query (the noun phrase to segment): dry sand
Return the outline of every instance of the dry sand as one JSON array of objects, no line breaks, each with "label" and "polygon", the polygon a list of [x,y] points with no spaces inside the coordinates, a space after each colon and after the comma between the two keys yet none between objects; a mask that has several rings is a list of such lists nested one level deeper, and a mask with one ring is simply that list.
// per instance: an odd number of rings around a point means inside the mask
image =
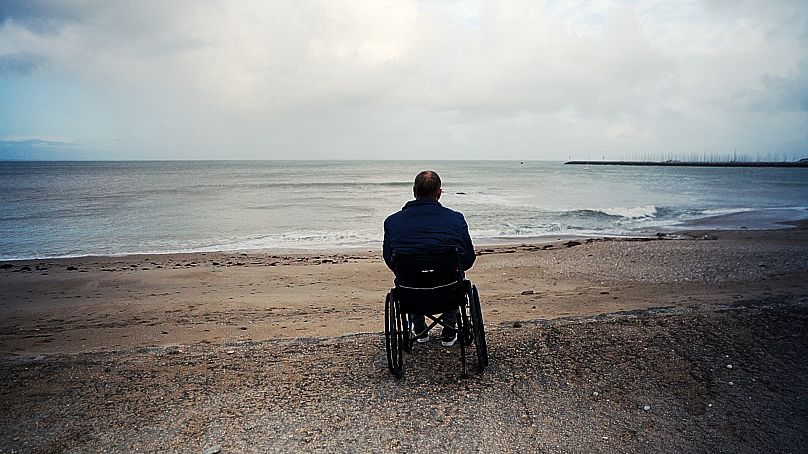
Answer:
[{"label": "dry sand", "polygon": [[[403,382],[387,375],[381,338],[384,295],[392,278],[375,251],[295,255],[255,253],[180,254],[7,262],[0,267],[0,342],[3,415],[0,419],[0,451],[174,450],[195,452],[220,443],[222,452],[280,450],[433,450],[442,446],[431,441],[430,430],[452,426],[448,450],[650,451],[805,451],[808,383],[805,338],[808,300],[808,226],[785,230],[694,233],[650,239],[607,239],[479,248],[480,257],[468,276],[481,290],[493,364],[485,374],[460,381],[455,350],[430,345],[407,357]],[[744,362],[728,373],[730,361]]]}]

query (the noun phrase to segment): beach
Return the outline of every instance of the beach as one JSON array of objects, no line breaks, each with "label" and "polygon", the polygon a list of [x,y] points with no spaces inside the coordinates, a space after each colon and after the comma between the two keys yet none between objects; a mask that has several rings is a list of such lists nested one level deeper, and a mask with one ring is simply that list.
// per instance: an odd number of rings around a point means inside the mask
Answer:
[{"label": "beach", "polygon": [[[644,237],[569,239],[527,244],[478,246],[478,261],[466,276],[480,288],[492,365],[483,374],[461,379],[456,349],[443,349],[434,342],[405,357],[405,379],[396,381],[386,370],[383,339],[383,300],[393,278],[375,249],[286,253],[260,252],[218,252],[10,261],[0,264],[0,335],[2,406],[0,452],[95,451],[199,451],[220,446],[221,452],[280,450],[429,452],[443,445],[450,450],[581,452],[801,451],[807,448],[804,423],[808,418],[808,362],[805,358],[808,311],[808,223],[790,229],[672,232]],[[441,430],[448,441],[433,438]]]}]

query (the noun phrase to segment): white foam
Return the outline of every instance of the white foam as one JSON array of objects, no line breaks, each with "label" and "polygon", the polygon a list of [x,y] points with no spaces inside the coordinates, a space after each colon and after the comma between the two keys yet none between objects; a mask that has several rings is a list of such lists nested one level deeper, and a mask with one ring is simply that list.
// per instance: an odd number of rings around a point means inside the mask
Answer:
[{"label": "white foam", "polygon": [[645,205],[647,206],[627,207],[621,207],[607,208],[596,210],[603,213],[614,216],[619,216],[625,218],[634,219],[654,217],[656,216],[658,210],[656,206],[652,205]]}]

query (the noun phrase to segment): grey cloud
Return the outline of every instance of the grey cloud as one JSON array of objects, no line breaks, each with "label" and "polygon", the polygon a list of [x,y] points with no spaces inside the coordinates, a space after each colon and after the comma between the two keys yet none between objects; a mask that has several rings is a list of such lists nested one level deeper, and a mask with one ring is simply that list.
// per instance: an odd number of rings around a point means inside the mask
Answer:
[{"label": "grey cloud", "polygon": [[45,66],[47,62],[45,58],[36,54],[26,53],[14,53],[8,54],[0,55],[0,74],[7,74],[28,75]]},{"label": "grey cloud", "polygon": [[765,76],[762,81],[765,89],[758,101],[757,105],[775,110],[780,110],[808,112],[808,58],[802,60],[794,74],[789,77]]},{"label": "grey cloud", "polygon": [[34,137],[10,138],[0,138],[0,148],[6,149],[18,147],[44,148],[53,147],[59,148],[68,147],[73,147],[78,146],[73,142],[62,139],[57,139]]},{"label": "grey cloud", "polygon": [[40,138],[36,137],[10,138],[0,138],[0,159],[11,160],[47,160],[84,159],[93,158],[92,154],[77,144],[63,139]]},{"label": "grey cloud", "polygon": [[[717,146],[769,133],[753,124],[737,131],[731,127],[750,111],[786,113],[780,123],[791,128],[798,111],[805,111],[806,67],[790,75],[793,63],[806,57],[807,2],[708,1],[649,1],[614,7],[614,2],[579,2],[554,14],[540,2],[528,0],[411,3],[380,0],[336,2],[327,0],[255,2],[210,0],[59,2],[0,0],[0,42],[7,43],[0,58],[0,72],[27,74],[41,69],[79,94],[75,118],[88,117],[88,129],[131,144],[131,148],[182,157],[218,157],[224,151],[243,157],[279,157],[275,149],[293,149],[296,156],[377,156],[380,149],[392,156],[411,150],[431,150],[434,155],[486,157],[495,148],[499,157],[509,149],[564,157],[576,149],[595,148],[620,152],[627,146],[656,148]],[[34,36],[2,23],[15,23],[38,33]],[[54,112],[74,116],[64,105],[54,105]],[[567,13],[576,13],[573,28],[563,21]],[[736,93],[747,93],[743,99],[731,99]]]},{"label": "grey cloud", "polygon": [[73,0],[56,1],[38,0],[0,0],[0,23],[13,22],[23,26],[36,33],[45,34],[57,33],[65,24],[80,22],[96,10],[97,2]]}]

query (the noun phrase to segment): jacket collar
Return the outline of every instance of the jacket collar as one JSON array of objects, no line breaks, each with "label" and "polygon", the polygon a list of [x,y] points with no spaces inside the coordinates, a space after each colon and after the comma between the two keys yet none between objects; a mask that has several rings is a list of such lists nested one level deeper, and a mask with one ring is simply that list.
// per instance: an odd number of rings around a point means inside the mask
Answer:
[{"label": "jacket collar", "polygon": [[402,209],[406,209],[411,207],[432,205],[437,206],[441,206],[438,200],[433,199],[429,198],[418,199],[412,200],[406,203]]}]

